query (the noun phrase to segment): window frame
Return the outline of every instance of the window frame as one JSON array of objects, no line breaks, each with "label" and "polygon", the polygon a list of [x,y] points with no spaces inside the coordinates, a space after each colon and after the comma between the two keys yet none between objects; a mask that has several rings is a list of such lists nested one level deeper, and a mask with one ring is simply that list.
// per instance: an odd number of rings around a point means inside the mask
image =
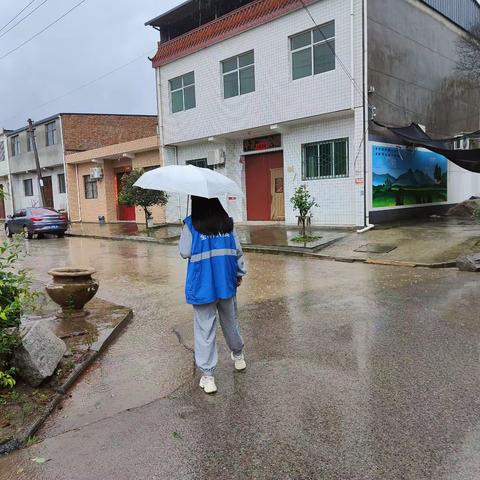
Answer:
[{"label": "window frame", "polygon": [[[220,64],[220,68],[222,79],[223,99],[225,100],[236,97],[252,93],[256,91],[255,70],[255,51],[256,50],[252,49],[237,55],[232,56],[221,61]],[[246,92],[242,93],[242,87],[240,71],[253,68],[253,90]],[[226,97],[225,83],[225,79],[227,75],[231,75],[236,72],[237,84],[237,94]],[[243,66],[240,66],[240,58],[251,53],[253,56],[253,62]],[[224,64],[229,61],[236,59],[236,68],[228,71],[224,73]]]},{"label": "window frame", "polygon": [[57,175],[58,189],[58,193],[61,194],[65,194],[66,192],[66,178],[65,173],[60,173],[58,174]]},{"label": "window frame", "polygon": [[21,154],[21,147],[20,138],[19,134],[10,137],[10,145],[12,156],[13,157],[17,156]]},{"label": "window frame", "polygon": [[[168,80],[169,85],[170,107],[170,112],[173,114],[193,109],[197,107],[196,100],[195,73],[195,70],[187,73],[173,78]],[[192,107],[186,108],[185,99],[185,90],[193,86],[193,96],[194,104]],[[173,104],[173,94],[182,91],[182,109],[174,111]],[[185,76],[186,77],[193,74],[193,83],[185,85],[184,80]],[[177,80],[181,80],[182,86],[179,88],[172,89],[172,84]]]},{"label": "window frame", "polygon": [[[336,70],[336,52],[335,48],[336,36],[336,23],[334,19],[310,29],[289,36],[289,49],[290,53],[291,75],[292,82],[300,79],[318,75]],[[323,45],[327,45],[331,42],[334,43],[333,49],[334,63],[334,68],[326,71],[315,73],[315,46]],[[310,48],[311,74],[295,78],[294,73],[294,63],[293,58],[294,54],[309,49]],[[314,31],[319,30],[333,23],[334,31],[333,37],[328,37],[316,42],[314,38]],[[310,33],[310,44],[296,48],[292,48],[292,40],[295,38],[308,32]]]},{"label": "window frame", "polygon": [[[349,137],[342,137],[329,140],[313,142],[302,144],[302,181],[319,180],[329,179],[350,178],[350,167],[349,163],[350,159]],[[331,144],[331,155],[332,175],[322,175],[307,177],[306,152],[306,147],[317,146],[317,150],[320,145],[326,145]],[[346,155],[345,162],[345,173],[339,174],[335,174],[335,143],[344,142]],[[320,174],[320,163],[318,163],[318,174]],[[317,158],[319,157],[318,150],[317,151]]]},{"label": "window frame", "polygon": [[[33,185],[33,179],[31,178],[27,178],[29,179],[23,179],[23,186],[24,196],[26,197],[30,197],[34,196]],[[29,192],[31,192],[32,193],[27,193],[27,189],[26,186],[29,185]]]},{"label": "window frame", "polygon": [[[46,146],[52,146],[57,144],[57,136],[56,121],[52,121],[45,124],[45,128]],[[49,138],[51,132],[53,139],[52,143],[51,144]],[[53,126],[53,129],[49,130],[49,126]]]},{"label": "window frame", "polygon": [[[84,180],[84,198],[87,200],[97,199],[98,197],[98,183],[96,179],[92,179],[90,175],[85,175],[83,176]],[[88,186],[89,184],[91,187],[91,191]]]},{"label": "window frame", "polygon": [[4,141],[0,141],[0,162],[6,161],[7,157],[6,152],[6,145]]}]

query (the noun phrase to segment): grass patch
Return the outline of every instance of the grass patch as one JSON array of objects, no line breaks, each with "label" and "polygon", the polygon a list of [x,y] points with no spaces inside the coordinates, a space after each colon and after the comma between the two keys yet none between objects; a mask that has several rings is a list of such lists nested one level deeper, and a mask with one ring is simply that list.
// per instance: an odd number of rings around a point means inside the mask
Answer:
[{"label": "grass patch", "polygon": [[307,243],[315,241],[321,238],[320,236],[311,236],[307,235],[305,236],[299,235],[290,239],[292,242],[301,243]]}]

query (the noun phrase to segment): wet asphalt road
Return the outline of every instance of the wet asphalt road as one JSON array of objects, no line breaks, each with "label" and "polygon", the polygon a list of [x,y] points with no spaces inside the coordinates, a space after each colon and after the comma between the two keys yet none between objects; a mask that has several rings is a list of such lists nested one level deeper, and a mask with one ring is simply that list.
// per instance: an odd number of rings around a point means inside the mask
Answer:
[{"label": "wet asphalt road", "polygon": [[[248,371],[234,374],[224,343],[220,341],[220,363],[217,373],[218,395],[206,397],[197,386],[198,377],[193,377],[191,312],[183,299],[184,265],[173,246],[76,238],[28,241],[31,256],[25,260],[39,279],[47,281],[47,268],[71,264],[95,266],[101,284],[99,297],[134,308],[135,319],[113,346],[93,365],[39,434],[42,443],[0,459],[0,479],[118,479],[339,479],[480,479],[480,337],[478,275],[448,270],[415,269],[340,263],[273,255],[247,254],[249,274],[239,293],[239,313],[247,348]],[[43,465],[31,461],[34,456],[49,460]]]}]

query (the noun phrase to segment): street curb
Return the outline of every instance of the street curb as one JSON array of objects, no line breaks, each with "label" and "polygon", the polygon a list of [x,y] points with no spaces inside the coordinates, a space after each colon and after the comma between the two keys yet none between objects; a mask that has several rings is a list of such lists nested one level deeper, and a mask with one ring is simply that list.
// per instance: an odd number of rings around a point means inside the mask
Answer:
[{"label": "street curb", "polygon": [[[414,268],[418,267],[423,268],[439,269],[446,268],[456,268],[456,261],[451,261],[427,263],[407,261],[369,258],[345,257],[338,257],[330,255],[324,255],[318,252],[322,249],[336,242],[338,240],[332,240],[315,251],[307,251],[292,247],[279,247],[265,246],[246,244],[242,245],[244,252],[294,256],[301,257],[314,258],[318,260],[326,260],[347,263],[364,263],[372,265],[391,266]],[[65,236],[83,238],[119,241],[132,241],[150,243],[154,243],[164,245],[170,245],[179,238],[178,237],[163,240],[145,237],[115,236],[86,235],[66,232]]]},{"label": "street curb", "polygon": [[85,360],[79,364],[75,368],[61,385],[55,389],[56,393],[43,412],[30,423],[18,432],[15,437],[0,445],[0,455],[6,454],[22,447],[25,443],[44,423],[53,411],[64,398],[67,392],[85,371],[108,347],[115,340],[125,327],[133,318],[133,312],[130,308],[125,316],[116,326],[107,338],[106,337],[96,350],[91,350]]}]

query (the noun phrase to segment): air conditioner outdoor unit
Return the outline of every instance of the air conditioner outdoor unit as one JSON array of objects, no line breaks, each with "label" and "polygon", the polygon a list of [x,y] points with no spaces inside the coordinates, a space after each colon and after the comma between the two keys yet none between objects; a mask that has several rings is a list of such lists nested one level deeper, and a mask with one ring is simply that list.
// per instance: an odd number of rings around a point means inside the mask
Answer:
[{"label": "air conditioner outdoor unit", "polygon": [[219,149],[215,149],[215,150],[208,151],[207,156],[207,165],[220,165],[225,163],[225,153],[223,150]]},{"label": "air conditioner outdoor unit", "polygon": [[103,169],[100,167],[94,167],[90,169],[90,178],[93,179],[102,179],[103,177]]}]

